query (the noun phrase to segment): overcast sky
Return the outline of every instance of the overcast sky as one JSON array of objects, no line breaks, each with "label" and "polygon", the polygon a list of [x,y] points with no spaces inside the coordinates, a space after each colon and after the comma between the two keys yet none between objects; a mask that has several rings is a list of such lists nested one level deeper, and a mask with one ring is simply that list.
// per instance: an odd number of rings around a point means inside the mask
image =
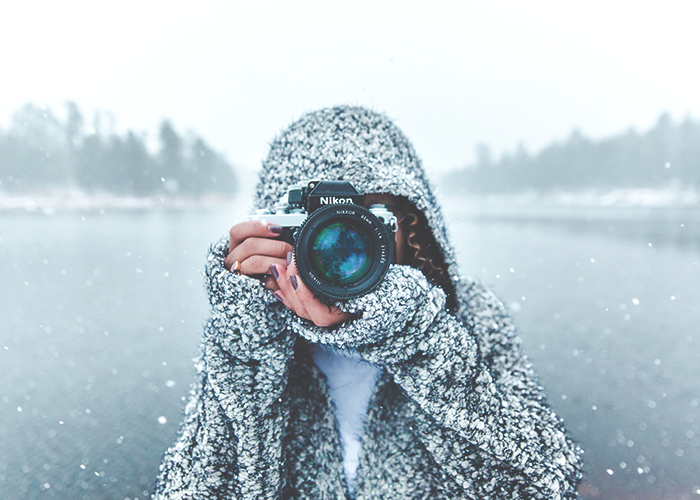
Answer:
[{"label": "overcast sky", "polygon": [[0,9],[0,125],[7,127],[11,114],[26,102],[46,105],[61,113],[64,100],[75,100],[88,116],[95,109],[112,111],[120,130],[130,129],[155,135],[159,121],[169,117],[179,131],[195,130],[239,167],[257,169],[273,136],[305,111],[341,103],[361,104],[389,114],[413,141],[427,168],[436,174],[472,161],[476,142],[487,142],[497,154],[522,142],[532,151],[568,136],[575,127],[595,139],[629,129],[647,130],[665,110],[675,119],[700,118],[700,67],[698,63],[700,2],[592,2],[533,1],[491,2],[340,2],[229,2],[130,1],[106,2],[64,0],[60,2],[4,2]]}]

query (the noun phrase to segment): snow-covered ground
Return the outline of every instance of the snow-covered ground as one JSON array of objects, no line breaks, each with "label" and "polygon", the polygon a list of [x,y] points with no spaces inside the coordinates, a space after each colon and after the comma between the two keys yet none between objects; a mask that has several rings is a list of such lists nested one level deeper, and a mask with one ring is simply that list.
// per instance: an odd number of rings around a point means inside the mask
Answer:
[{"label": "snow-covered ground", "polygon": [[562,191],[549,193],[528,192],[516,194],[448,196],[444,198],[444,204],[449,214],[462,217],[515,218],[580,219],[618,219],[666,217],[672,214],[687,216],[700,220],[700,191],[690,188],[682,188],[675,185],[655,189],[645,188],[627,188],[588,190],[573,192]]},{"label": "snow-covered ground", "polygon": [[62,190],[48,193],[17,195],[0,192],[0,211],[20,211],[50,214],[60,211],[115,209],[129,210],[160,209],[176,209],[199,208],[231,203],[231,198],[213,195],[209,195],[198,198],[175,197],[169,196],[137,197],[118,196],[106,193],[94,195],[89,195],[79,190]]},{"label": "snow-covered ground", "polygon": [[574,192],[560,192],[541,194],[533,192],[511,195],[494,195],[479,197],[482,201],[494,204],[529,205],[560,207],[564,206],[588,208],[615,207],[622,208],[643,207],[650,208],[700,206],[700,192],[691,188],[665,187],[663,188],[622,188],[603,190],[589,190]]},{"label": "snow-covered ground", "polygon": [[[700,193],[697,189],[668,186],[655,189],[635,188],[543,193],[529,192],[514,194],[484,195],[460,195],[438,196],[449,214],[464,217],[521,218],[592,219],[652,217],[657,214],[681,213],[700,219]],[[248,206],[250,199],[240,196],[234,199],[213,195],[199,198],[171,197],[126,197],[107,194],[89,195],[79,190],[73,189],[34,195],[17,195],[0,192],[0,211],[18,211],[48,214],[67,211],[176,209],[190,209],[242,203]]]}]

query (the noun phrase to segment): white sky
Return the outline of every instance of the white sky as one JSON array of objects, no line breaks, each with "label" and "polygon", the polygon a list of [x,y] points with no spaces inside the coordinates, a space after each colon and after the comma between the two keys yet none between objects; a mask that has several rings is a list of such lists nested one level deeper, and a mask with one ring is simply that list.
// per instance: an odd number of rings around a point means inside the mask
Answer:
[{"label": "white sky", "polygon": [[0,125],[7,126],[10,115],[26,102],[48,105],[59,114],[66,99],[75,100],[88,117],[95,108],[114,112],[118,128],[156,133],[158,122],[168,116],[179,131],[194,130],[241,168],[257,169],[273,136],[305,111],[340,103],[362,104],[389,114],[413,141],[428,169],[437,174],[473,160],[475,142],[487,142],[497,154],[523,141],[533,152],[554,140],[566,138],[575,127],[593,138],[619,133],[631,126],[646,131],[665,110],[675,119],[700,118],[700,28],[700,2],[564,1],[419,2],[341,1],[329,2],[268,1],[224,2],[131,1],[108,2],[65,0],[58,2],[19,1],[0,5]]}]

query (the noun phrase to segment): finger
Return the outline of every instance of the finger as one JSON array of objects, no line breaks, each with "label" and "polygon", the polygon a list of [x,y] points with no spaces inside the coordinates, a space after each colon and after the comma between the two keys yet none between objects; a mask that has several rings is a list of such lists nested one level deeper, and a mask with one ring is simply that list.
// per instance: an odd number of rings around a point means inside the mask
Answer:
[{"label": "finger", "polygon": [[242,242],[246,239],[251,237],[274,238],[279,236],[283,230],[281,225],[269,223],[263,220],[256,220],[252,221],[245,221],[237,224],[232,227],[229,232],[229,253]]},{"label": "finger", "polygon": [[[260,275],[267,275],[272,264],[284,266],[287,260],[283,259],[260,255],[255,255],[247,259],[239,262],[240,273],[247,276]],[[234,262],[231,267],[236,263]]]},{"label": "finger", "polygon": [[296,281],[296,298],[315,324],[322,327],[327,327],[337,325],[350,319],[350,315],[341,311],[337,308],[326,304],[321,301],[310,291],[299,277],[294,275],[289,275],[292,282]]},{"label": "finger", "polygon": [[252,256],[257,255],[275,257],[282,259],[286,259],[287,254],[294,248],[288,243],[283,241],[266,238],[256,237],[251,237],[246,239],[237,246],[229,251],[229,254],[226,256],[225,261],[233,262],[237,261],[242,262]]},{"label": "finger", "polygon": [[286,257],[286,269],[287,275],[298,275],[298,271],[296,265],[296,260],[294,259],[293,252],[289,252]]},{"label": "finger", "polygon": [[289,280],[286,268],[279,266],[272,266],[270,269],[271,274],[276,278],[276,281],[284,298],[285,305],[299,316],[308,320],[312,319],[297,298],[294,290]]},{"label": "finger", "polygon": [[285,299],[285,304],[300,317],[311,321],[311,319],[308,313],[299,301],[293,288],[289,280],[286,269],[280,269],[280,276],[277,282]]},{"label": "finger", "polygon": [[264,288],[274,292],[279,290],[279,287],[274,277],[268,275],[268,276],[263,277],[262,282]]},{"label": "finger", "polygon": [[[306,307],[307,304],[311,304],[311,300],[307,297],[310,297],[324,305],[327,311],[330,307],[319,301],[308,288],[301,279],[298,273],[295,260],[289,256],[287,258],[287,267],[286,272],[289,284],[293,292],[295,300],[310,313]],[[306,299],[306,303],[302,302],[300,294],[300,289]]]},{"label": "finger", "polygon": [[297,273],[296,262],[290,253],[287,258],[287,264],[286,274],[290,279],[290,283],[294,292],[294,298],[306,312],[312,322],[318,326],[325,327],[335,326],[354,319],[354,315],[342,311],[336,307],[328,305],[317,298],[300,278]]},{"label": "finger", "polygon": [[284,304],[287,305],[287,302],[285,297],[283,293],[279,290],[277,290],[277,291],[273,293],[273,295],[275,298],[276,299]]},{"label": "finger", "polygon": [[297,292],[300,283],[303,284],[303,283],[298,274],[296,266],[296,262],[293,257],[293,253],[291,252],[287,254],[287,267],[285,271],[286,279],[284,284],[289,296],[289,301],[294,305],[296,309],[304,310],[306,319],[312,320],[311,316],[305,306],[299,299]]}]

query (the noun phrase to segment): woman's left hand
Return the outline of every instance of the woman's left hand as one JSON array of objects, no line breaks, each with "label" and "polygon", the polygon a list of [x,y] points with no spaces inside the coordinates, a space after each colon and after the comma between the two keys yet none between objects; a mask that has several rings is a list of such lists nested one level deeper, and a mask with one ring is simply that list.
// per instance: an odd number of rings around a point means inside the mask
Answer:
[{"label": "woman's left hand", "polygon": [[286,270],[283,266],[272,264],[269,272],[278,284],[279,290],[275,292],[275,296],[288,308],[299,316],[312,322],[318,327],[334,327],[356,318],[352,314],[343,312],[336,307],[327,305],[314,296],[299,277],[290,252],[287,259],[288,263]]}]

